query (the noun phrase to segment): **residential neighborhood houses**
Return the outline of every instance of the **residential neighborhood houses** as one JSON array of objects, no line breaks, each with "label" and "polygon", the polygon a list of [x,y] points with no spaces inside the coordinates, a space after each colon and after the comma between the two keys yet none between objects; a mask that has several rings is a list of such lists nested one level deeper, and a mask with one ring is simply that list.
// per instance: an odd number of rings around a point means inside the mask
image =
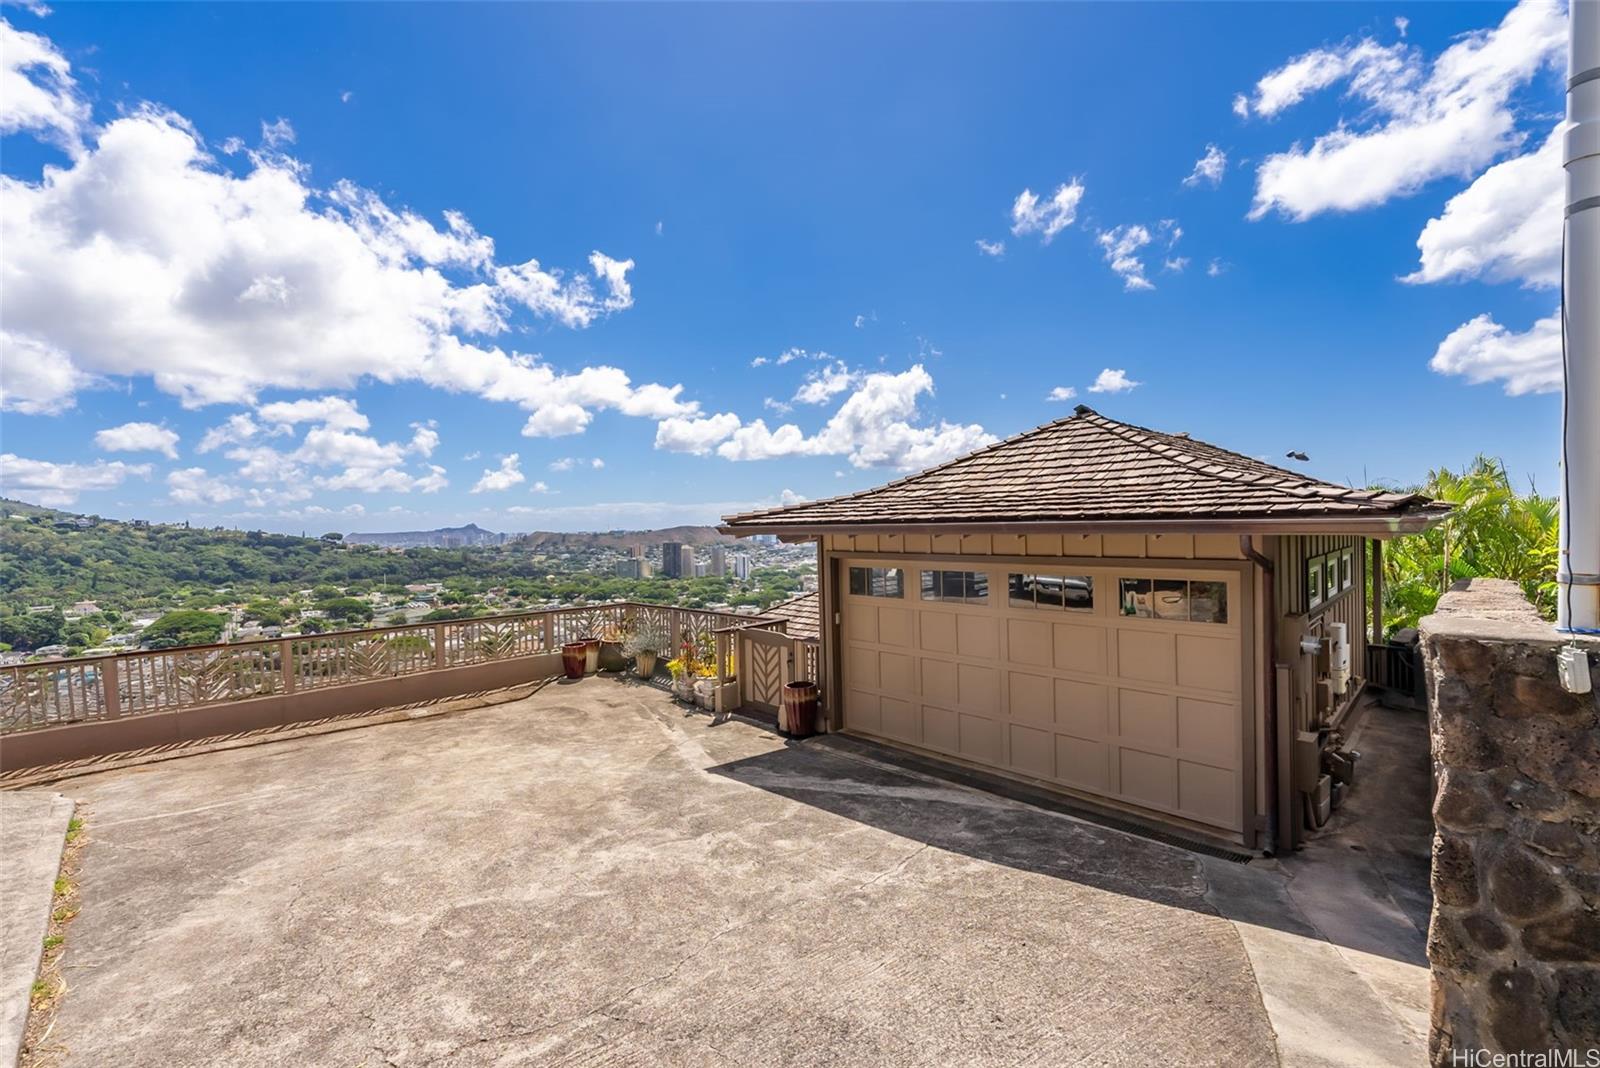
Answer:
[{"label": "residential neighborhood houses", "polygon": [[[604,603],[632,596],[748,615],[787,595],[815,588],[814,556],[804,549],[771,542],[745,545],[650,542],[647,532],[615,538],[560,536],[546,543],[531,535],[499,534],[474,528],[471,547],[459,545],[460,531],[368,535],[356,542],[334,536],[290,540],[326,557],[357,556],[374,576],[353,582],[331,581],[282,588],[282,584],[245,581],[227,584],[180,582],[138,597],[77,598],[65,603],[37,601],[0,608],[0,666],[71,657],[89,657],[182,644],[251,641],[367,627],[524,612],[585,603]],[[27,534],[47,531],[57,539],[90,538],[117,548],[162,537],[190,543],[204,537],[245,542],[286,536],[222,530],[203,532],[181,525],[119,523],[99,517],[44,515],[17,508],[0,520],[0,535],[13,549],[23,548]],[[436,559],[442,566],[455,548],[482,554],[466,573],[433,580],[401,581],[398,576]]]}]

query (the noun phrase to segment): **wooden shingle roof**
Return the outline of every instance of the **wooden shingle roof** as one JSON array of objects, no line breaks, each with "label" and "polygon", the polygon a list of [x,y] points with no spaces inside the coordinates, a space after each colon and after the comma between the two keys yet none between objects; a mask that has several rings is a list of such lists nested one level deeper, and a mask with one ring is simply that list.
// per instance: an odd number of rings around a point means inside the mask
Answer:
[{"label": "wooden shingle roof", "polygon": [[814,640],[820,638],[820,600],[817,592],[811,591],[774,604],[760,614],[763,620],[783,620],[786,624],[785,633],[792,637]]},{"label": "wooden shingle roof", "polygon": [[1178,434],[1168,434],[1112,420],[1082,405],[1075,414],[879,487],[832,498],[725,517],[723,531],[735,535],[769,532],[799,535],[832,531],[889,531],[928,528],[975,530],[1125,529],[1398,533],[1419,529],[1446,514],[1448,506],[1419,495],[1337,486]]}]

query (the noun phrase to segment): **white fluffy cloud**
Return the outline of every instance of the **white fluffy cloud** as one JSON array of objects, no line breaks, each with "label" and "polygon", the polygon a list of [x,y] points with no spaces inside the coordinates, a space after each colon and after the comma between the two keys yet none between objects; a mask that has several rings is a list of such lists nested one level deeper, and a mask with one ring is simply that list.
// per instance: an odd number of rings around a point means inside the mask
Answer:
[{"label": "white fluffy cloud", "polygon": [[199,467],[191,467],[172,471],[167,475],[168,495],[174,501],[187,504],[218,504],[230,502],[242,496],[242,491],[220,478]]},{"label": "white fluffy cloud", "polygon": [[171,458],[176,458],[179,435],[170,429],[150,422],[129,422],[119,426],[102,429],[95,434],[95,444],[104,451],[137,452],[148,451],[159,452]]},{"label": "white fluffy cloud", "polygon": [[1214,144],[1207,144],[1204,154],[1195,164],[1190,174],[1181,183],[1186,186],[1194,186],[1205,184],[1215,187],[1222,181],[1227,165],[1227,154]]},{"label": "white fluffy cloud", "polygon": [[1058,402],[1073,399],[1077,396],[1077,391],[1074,387],[1068,386],[1058,386],[1051,389],[1046,398],[1048,400]]},{"label": "white fluffy cloud", "polygon": [[94,384],[94,377],[76,368],[65,352],[37,338],[21,336],[0,328],[0,409],[16,411],[25,414],[58,414],[74,406],[77,392]]},{"label": "white fluffy cloud", "polygon": [[548,466],[550,471],[560,473],[569,472],[577,467],[586,465],[594,469],[603,469],[605,465],[604,459],[597,457],[586,460],[579,457],[562,457],[550,462]]},{"label": "white fluffy cloud", "polygon": [[506,490],[525,481],[525,477],[520,468],[520,459],[518,454],[513,453],[502,456],[499,468],[485,469],[477,482],[471,489],[471,493],[496,492]]},{"label": "white fluffy cloud", "polygon": [[976,246],[981,254],[990,257],[998,258],[1003,256],[1005,251],[1005,241],[993,241],[982,239],[976,239]]},{"label": "white fluffy cloud", "polygon": [[57,507],[72,504],[81,492],[114,488],[130,477],[148,477],[152,468],[147,464],[130,465],[119,461],[98,461],[88,464],[51,462],[24,458],[11,453],[0,454],[0,492],[8,496],[19,497],[49,507]]},{"label": "white fluffy cloud", "polygon": [[1017,236],[1039,234],[1042,242],[1048,244],[1059,232],[1072,224],[1076,219],[1078,206],[1086,190],[1080,180],[1074,179],[1068,183],[1061,184],[1049,198],[1043,201],[1029,189],[1025,188],[1016,198],[1011,209],[1012,226],[1010,231]]},{"label": "white fluffy cloud", "polygon": [[751,366],[756,367],[771,365],[782,366],[792,362],[801,361],[826,361],[833,358],[826,352],[822,351],[813,352],[799,347],[791,347],[775,357],[759,356],[752,359]]},{"label": "white fluffy cloud", "polygon": [[861,379],[860,373],[853,371],[841,360],[832,364],[809,372],[793,397],[794,402],[814,405],[826,403],[835,396],[855,386]]},{"label": "white fluffy cloud", "polygon": [[716,445],[726,439],[740,427],[742,421],[735,413],[727,412],[704,417],[688,418],[669,418],[658,423],[654,448],[669,451],[706,455]]},{"label": "white fluffy cloud", "polygon": [[[310,494],[307,485],[334,491],[435,493],[450,485],[444,467],[423,463],[413,472],[406,469],[409,460],[430,458],[440,439],[432,421],[412,423],[410,441],[382,441],[366,432],[371,422],[351,399],[329,395],[262,405],[255,414],[239,413],[205,432],[197,451],[203,454],[227,447],[224,457],[238,465],[234,478],[257,485],[249,492],[252,505],[302,499]],[[298,444],[280,450],[267,443],[273,437],[292,437],[299,425],[308,424]]]},{"label": "white fluffy cloud", "polygon": [[257,411],[258,416],[266,423],[292,427],[301,423],[316,423],[340,430],[366,430],[370,425],[369,418],[359,411],[356,402],[344,397],[329,395],[321,397],[300,399],[290,402],[276,402],[263,405]]},{"label": "white fluffy cloud", "polygon": [[1522,0],[1496,27],[1464,35],[1429,63],[1416,48],[1400,41],[1386,46],[1369,38],[1307,53],[1263,77],[1238,111],[1273,117],[1314,93],[1343,82],[1362,114],[1303,144],[1268,156],[1259,167],[1251,218],[1275,212],[1299,221],[1323,212],[1357,210],[1413,193],[1432,180],[1449,176],[1467,177],[1521,143],[1512,96],[1541,70],[1559,64],[1567,38],[1564,8],[1551,0]]},{"label": "white fluffy cloud", "polygon": [[[222,424],[209,428],[203,436],[196,450],[201,453],[207,453],[227,445],[248,443],[264,433],[263,428],[247,413],[238,413],[231,416]],[[288,433],[291,428],[287,426],[274,427],[269,433]]]},{"label": "white fluffy cloud", "polygon": [[1450,199],[1441,215],[1428,221],[1417,241],[1420,254],[1419,268],[1403,280],[1414,284],[1474,278],[1492,282],[1516,280],[1534,288],[1559,285],[1565,195],[1562,156],[1563,124],[1558,124],[1537,150],[1489,167],[1467,188]]},{"label": "white fluffy cloud", "polygon": [[577,329],[632,306],[631,261],[592,251],[585,272],[546,268],[535,260],[501,264],[493,241],[453,211],[438,225],[346,181],[322,188],[309,184],[310,169],[287,155],[293,128],[281,120],[264,125],[261,146],[222,166],[186,118],[152,105],[133,106],[98,128],[71,83],[71,68],[46,39],[5,27],[0,99],[2,128],[81,144],[69,165],[45,169],[36,181],[0,175],[0,286],[7,293],[0,400],[6,409],[40,414],[68,409],[76,393],[109,376],[146,377],[191,408],[216,403],[254,404],[264,390],[311,391],[349,389],[365,381],[413,382],[517,404],[535,415],[530,432],[571,432],[599,407],[652,419],[696,414],[677,386],[633,383],[615,367],[563,373],[530,356],[480,341],[519,328],[513,317],[546,318]]},{"label": "white fluffy cloud", "polygon": [[1143,384],[1128,378],[1125,370],[1106,368],[1101,371],[1093,384],[1088,387],[1090,393],[1116,393],[1127,392]]},{"label": "white fluffy cloud", "polygon": [[1499,324],[1488,314],[1479,315],[1450,333],[1439,345],[1428,366],[1437,373],[1461,376],[1474,384],[1495,381],[1501,382],[1507,395],[1558,391],[1562,385],[1561,327],[1558,313],[1535,322],[1526,332],[1516,333]]},{"label": "white fluffy cloud", "polygon": [[75,156],[82,152],[82,132],[90,117],[90,107],[78,91],[69,63],[52,42],[42,36],[14,28],[7,20],[0,18],[0,134],[33,131]]},{"label": "white fluffy cloud", "polygon": [[449,483],[445,468],[438,465],[428,464],[427,466],[428,473],[415,479],[413,483],[413,488],[422,493],[429,494],[438,492],[448,487]]},{"label": "white fluffy cloud", "polygon": [[658,425],[656,448],[704,455],[713,451],[727,460],[745,461],[794,456],[844,455],[857,467],[890,467],[906,470],[928,467],[996,440],[980,426],[954,424],[918,425],[920,396],[933,392],[933,379],[920,364],[898,374],[883,372],[861,375],[856,389],[815,434],[809,435],[793,423],[771,428],[761,418],[745,424],[733,412],[697,419],[667,420]]},{"label": "white fluffy cloud", "polygon": [[1133,224],[1118,226],[1098,234],[1097,240],[1111,269],[1123,279],[1125,290],[1132,291],[1153,289],[1155,285],[1146,278],[1142,250],[1152,242],[1153,238],[1149,229],[1143,225]]},{"label": "white fluffy cloud", "polygon": [[412,423],[410,428],[414,431],[410,446],[410,451],[424,458],[431,457],[440,442],[440,435],[433,420]]}]

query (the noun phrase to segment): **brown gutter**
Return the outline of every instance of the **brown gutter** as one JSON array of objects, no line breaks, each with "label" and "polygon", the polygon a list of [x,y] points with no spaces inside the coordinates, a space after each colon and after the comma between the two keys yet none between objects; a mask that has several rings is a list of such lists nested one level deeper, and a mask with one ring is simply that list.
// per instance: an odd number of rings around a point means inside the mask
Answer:
[{"label": "brown gutter", "polygon": [[1267,839],[1263,852],[1269,855],[1274,853],[1280,830],[1277,825],[1279,777],[1278,756],[1278,715],[1275,679],[1276,645],[1275,569],[1273,561],[1256,550],[1250,535],[1239,535],[1240,552],[1261,569],[1264,577],[1267,657],[1261,671],[1264,682],[1264,747],[1267,806]]}]

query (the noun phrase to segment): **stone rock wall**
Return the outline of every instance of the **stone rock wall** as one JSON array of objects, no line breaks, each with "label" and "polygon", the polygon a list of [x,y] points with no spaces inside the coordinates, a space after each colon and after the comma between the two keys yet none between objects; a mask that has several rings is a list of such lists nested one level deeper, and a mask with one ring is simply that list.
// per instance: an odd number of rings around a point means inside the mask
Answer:
[{"label": "stone rock wall", "polygon": [[[1556,653],[1571,640],[1538,617],[1513,582],[1481,579],[1459,582],[1421,625],[1437,791],[1432,882],[1434,901],[1428,944],[1433,990],[1430,1054],[1435,1065],[1448,1065],[1452,1049],[1504,1052],[1600,1048],[1600,695],[1567,693],[1558,681]],[[1584,639],[1593,678],[1600,684],[1600,640]]]}]

